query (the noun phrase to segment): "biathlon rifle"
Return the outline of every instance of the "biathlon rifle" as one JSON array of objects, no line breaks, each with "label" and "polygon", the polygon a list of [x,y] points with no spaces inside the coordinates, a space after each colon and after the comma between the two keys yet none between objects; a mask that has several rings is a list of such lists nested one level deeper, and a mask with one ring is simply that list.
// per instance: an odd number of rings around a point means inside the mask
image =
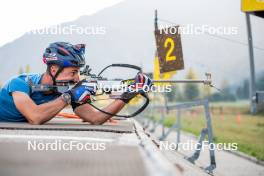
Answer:
[{"label": "biathlon rifle", "polygon": [[[85,76],[85,79],[84,84],[92,86],[96,86],[100,83],[100,81],[106,82],[108,81],[115,82],[119,82],[120,88],[121,90],[125,84],[132,81],[135,79],[129,79],[123,80],[118,78],[114,79],[109,79],[101,75],[107,70],[112,67],[118,67],[132,69],[136,70],[138,72],[142,72],[141,68],[135,65],[127,64],[111,64],[102,69],[98,74],[93,74],[91,73],[91,69],[87,64],[85,67],[80,73],[81,75]],[[137,115],[141,113],[148,105],[150,101],[148,96],[146,92],[140,93],[140,94],[145,100],[144,104],[136,111],[133,113],[129,115],[123,115],[113,114],[109,112],[107,112],[94,105],[92,102],[100,100],[95,98],[97,96],[103,95],[105,94],[109,95],[109,99],[119,99],[121,98],[121,94],[116,94],[116,92],[121,91],[117,88],[112,89],[107,86],[107,89],[102,89],[102,87],[99,88],[100,89],[99,91],[97,86],[97,88],[96,94],[94,96],[93,100],[90,104],[91,106],[101,112],[112,116],[129,118]],[[64,93],[68,91],[73,85],[74,87],[74,83],[70,81],[57,81],[57,85],[40,85],[42,84],[35,85],[31,84],[31,88],[32,92],[37,92],[41,91],[42,92],[51,91],[60,93]],[[199,83],[213,87],[210,73],[206,73],[206,79],[200,80],[196,79],[196,80],[185,79],[181,80],[172,80],[174,79],[166,80],[152,80],[154,84],[155,83],[169,83],[173,84],[178,83]],[[126,97],[122,96],[123,99],[126,99]]]}]

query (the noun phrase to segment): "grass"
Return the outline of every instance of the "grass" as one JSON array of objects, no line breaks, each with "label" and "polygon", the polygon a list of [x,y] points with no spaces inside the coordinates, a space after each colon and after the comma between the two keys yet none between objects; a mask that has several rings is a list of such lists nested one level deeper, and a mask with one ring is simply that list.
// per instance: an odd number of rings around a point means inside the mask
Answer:
[{"label": "grass", "polygon": [[[260,114],[255,116],[248,114],[248,111],[244,104],[237,105],[227,104],[212,104],[211,107],[214,107],[213,113],[211,113],[212,117],[212,122],[214,137],[214,142],[219,143],[238,143],[238,150],[245,153],[255,157],[259,160],[264,160],[264,115]],[[183,112],[181,120],[182,130],[192,133],[197,136],[199,136],[202,128],[206,127],[205,119],[201,108],[197,108],[190,112],[186,111]],[[166,126],[171,127],[176,121],[175,112],[171,112],[166,118],[164,122]],[[224,108],[220,111],[215,110],[220,107],[221,106]]]}]

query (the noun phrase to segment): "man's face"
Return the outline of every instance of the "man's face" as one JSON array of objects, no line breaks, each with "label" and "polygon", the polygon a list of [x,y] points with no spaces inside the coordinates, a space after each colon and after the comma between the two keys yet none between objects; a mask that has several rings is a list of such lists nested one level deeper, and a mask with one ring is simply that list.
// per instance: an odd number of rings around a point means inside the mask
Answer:
[{"label": "man's face", "polygon": [[[60,73],[56,79],[58,81],[72,81],[76,83],[80,81],[80,77],[79,79],[80,73],[80,68],[76,67],[66,67],[68,68],[64,68]],[[57,73],[58,67],[56,69],[56,67],[50,70],[55,73],[54,74],[55,76],[56,71]]]}]

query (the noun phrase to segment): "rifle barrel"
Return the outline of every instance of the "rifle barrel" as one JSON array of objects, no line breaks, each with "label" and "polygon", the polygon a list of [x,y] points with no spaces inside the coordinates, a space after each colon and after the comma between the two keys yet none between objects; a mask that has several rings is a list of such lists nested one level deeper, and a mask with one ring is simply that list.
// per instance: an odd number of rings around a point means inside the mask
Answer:
[{"label": "rifle barrel", "polygon": [[153,83],[200,83],[207,84],[211,84],[211,80],[194,80],[188,79],[184,79],[182,80],[153,80]]}]

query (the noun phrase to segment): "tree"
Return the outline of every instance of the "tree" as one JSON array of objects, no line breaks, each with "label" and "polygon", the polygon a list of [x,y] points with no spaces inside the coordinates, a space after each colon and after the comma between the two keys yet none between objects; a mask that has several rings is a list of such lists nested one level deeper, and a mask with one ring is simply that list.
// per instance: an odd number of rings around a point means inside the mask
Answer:
[{"label": "tree", "polygon": [[245,81],[244,79],[243,86],[243,90],[242,88],[243,94],[243,99],[249,99],[249,81],[247,78]]},{"label": "tree", "polygon": [[[197,84],[189,83],[187,83],[184,87],[184,95],[185,99],[189,101],[189,100],[193,100],[199,97],[199,88]],[[195,79],[196,77],[196,75],[192,69],[190,69],[187,74],[186,77],[186,79]]]},{"label": "tree", "polygon": [[229,83],[225,78],[223,81],[222,79],[221,88],[223,93],[228,94],[230,93],[230,88]]},{"label": "tree", "polygon": [[25,67],[25,70],[21,65],[18,72],[18,74],[29,73],[30,73],[30,69],[31,71],[30,66],[28,63]]},{"label": "tree", "polygon": [[31,65],[27,64],[25,69],[25,73],[30,73],[30,66]]},{"label": "tree", "polygon": [[263,92],[264,88],[264,72],[262,72],[258,77],[256,82],[257,86],[257,90],[262,90]]},{"label": "tree", "polygon": [[221,90],[222,90],[221,92],[217,92],[213,94],[210,98],[211,101],[236,101],[236,97],[234,93],[232,93],[231,88],[231,87],[228,82],[227,80],[223,80],[221,86]]},{"label": "tree", "polygon": [[211,95],[211,87],[207,85],[206,85],[202,87],[203,97],[206,98],[210,97]]},{"label": "tree", "polygon": [[20,66],[18,73],[19,74],[23,74],[24,72],[23,68],[21,67]]},{"label": "tree", "polygon": [[168,102],[172,102],[175,101],[176,97],[176,88],[175,90],[176,86],[171,86],[171,88],[172,88],[170,92],[166,92],[165,95],[168,101]]},{"label": "tree", "polygon": [[[258,91],[264,91],[264,72],[262,72],[258,77],[256,82],[256,86]],[[258,110],[260,113],[264,113],[264,108],[263,104],[259,104],[258,106]]]},{"label": "tree", "polygon": [[242,99],[248,99],[249,97],[249,83],[248,79],[245,79],[238,88],[237,87],[236,94],[237,98]]},{"label": "tree", "polygon": [[165,95],[168,101],[169,102],[182,101],[183,98],[182,95],[181,91],[178,85],[173,85],[171,86],[171,90],[170,92],[166,92]]}]

